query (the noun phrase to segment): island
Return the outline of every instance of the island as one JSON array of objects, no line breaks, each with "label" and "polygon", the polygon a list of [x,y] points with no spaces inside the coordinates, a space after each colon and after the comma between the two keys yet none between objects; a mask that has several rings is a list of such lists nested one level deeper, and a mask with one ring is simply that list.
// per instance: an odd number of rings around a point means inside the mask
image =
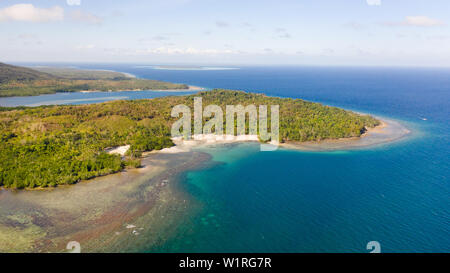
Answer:
[{"label": "island", "polygon": [[38,67],[30,68],[0,63],[0,97],[23,96],[33,96],[45,94],[53,94],[59,92],[77,92],[81,91],[85,92],[100,91],[130,91],[153,90],[187,90],[191,89],[189,85],[165,82],[156,80],[140,79],[134,77],[130,74],[112,71],[98,70],[83,70],[71,68]]},{"label": "island", "polygon": [[[126,168],[135,168],[140,166],[143,153],[175,146],[171,136],[171,126],[176,120],[171,114],[172,107],[182,104],[192,107],[195,97],[201,97],[205,105],[215,104],[225,109],[225,105],[279,105],[280,117],[280,143],[320,141],[334,139],[359,138],[369,129],[381,124],[378,119],[338,108],[297,99],[272,97],[261,94],[218,89],[185,96],[171,96],[152,99],[114,101],[96,104],[80,105],[59,105],[32,107],[0,108],[0,151],[0,186],[19,189],[25,188],[48,187],[75,183],[79,181],[122,171]],[[112,148],[127,146],[126,152],[110,153]]]}]

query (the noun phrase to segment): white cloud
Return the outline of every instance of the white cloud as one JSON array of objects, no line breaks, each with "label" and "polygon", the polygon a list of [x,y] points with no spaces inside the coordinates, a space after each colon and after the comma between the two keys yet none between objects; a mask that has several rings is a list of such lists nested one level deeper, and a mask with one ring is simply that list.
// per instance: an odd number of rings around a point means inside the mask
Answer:
[{"label": "white cloud", "polygon": [[395,27],[396,26],[407,26],[426,27],[430,27],[441,26],[446,25],[442,21],[430,18],[426,16],[407,16],[406,15],[405,20],[398,22],[387,22],[383,25]]},{"label": "white cloud", "polygon": [[201,49],[191,48],[193,47],[187,48],[159,47],[160,48],[146,50],[147,53],[158,54],[170,54],[168,55],[177,54],[198,55],[205,55],[224,54],[228,54],[233,53],[233,51],[228,49],[224,50],[210,49]]},{"label": "white cloud", "polygon": [[70,15],[71,19],[75,20],[76,21],[84,22],[90,24],[94,24],[98,25],[102,23],[103,22],[102,18],[88,12],[85,12],[81,10],[74,10]]},{"label": "white cloud", "polygon": [[167,47],[157,47],[159,48],[136,49],[104,49],[104,51],[110,54],[115,55],[122,55],[135,56],[150,55],[154,54],[155,55],[210,55],[229,54],[233,54],[237,53],[230,49],[218,50],[220,49],[200,49],[189,47],[190,48]]},{"label": "white cloud", "polygon": [[81,4],[81,0],[68,0],[66,1],[69,6],[80,6]]},{"label": "white cloud", "polygon": [[445,24],[441,21],[424,16],[407,16],[405,21],[406,25],[417,26],[422,26],[426,27],[435,26],[440,26]]},{"label": "white cloud", "polygon": [[1,9],[0,10],[0,22],[5,21],[14,21],[37,22],[60,21],[64,19],[64,11],[62,7],[56,6],[49,8],[38,8],[33,6],[33,4],[17,4]]},{"label": "white cloud", "polygon": [[367,4],[371,6],[380,6],[381,4],[381,0],[366,0]]}]

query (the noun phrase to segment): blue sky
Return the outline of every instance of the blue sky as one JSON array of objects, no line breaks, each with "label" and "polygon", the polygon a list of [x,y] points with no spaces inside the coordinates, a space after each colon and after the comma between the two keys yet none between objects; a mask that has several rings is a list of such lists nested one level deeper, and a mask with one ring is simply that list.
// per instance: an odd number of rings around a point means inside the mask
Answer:
[{"label": "blue sky", "polygon": [[345,65],[450,66],[450,0],[282,0],[276,1],[254,0],[163,0],[110,1],[100,0],[53,0],[17,1],[1,0],[0,5],[0,61],[9,62],[115,62],[177,64],[230,64]]}]

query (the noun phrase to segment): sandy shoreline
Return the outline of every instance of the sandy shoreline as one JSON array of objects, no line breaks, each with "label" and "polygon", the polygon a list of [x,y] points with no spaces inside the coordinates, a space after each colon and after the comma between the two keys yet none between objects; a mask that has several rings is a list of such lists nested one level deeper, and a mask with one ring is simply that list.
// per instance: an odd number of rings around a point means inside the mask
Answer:
[{"label": "sandy shoreline", "polygon": [[[193,140],[185,141],[174,139],[176,146],[158,151],[147,152],[142,159],[142,168],[125,170],[119,173],[96,178],[73,185],[62,186],[45,190],[20,191],[0,189],[0,252],[65,252],[66,244],[71,241],[81,242],[82,252],[134,252],[142,250],[143,245],[147,249],[156,248],[177,233],[176,228],[181,221],[186,221],[203,206],[179,188],[178,180],[186,171],[200,168],[211,161],[211,155],[193,149],[204,146],[257,141],[257,136],[226,138],[217,141],[206,135],[198,135]],[[350,139],[330,140],[311,143],[294,143],[280,144],[281,148],[311,151],[324,151],[360,148],[395,141],[405,136],[409,131],[397,121],[383,119],[381,125],[366,132],[362,137]]]},{"label": "sandy shoreline", "polygon": [[[293,141],[282,143],[278,143],[270,142],[270,144],[286,149],[305,151],[322,151],[345,150],[350,150],[360,148],[365,148],[395,141],[401,139],[410,133],[408,129],[396,121],[384,119],[380,120],[381,124],[373,128],[368,128],[366,132],[359,137],[344,138],[338,139],[328,139],[320,141],[298,142]],[[155,155],[189,153],[195,151],[195,148],[205,147],[223,144],[236,144],[248,142],[260,143],[258,135],[243,135],[239,136],[227,135],[218,136],[213,134],[202,134],[198,135],[193,135],[191,140],[183,140],[181,137],[171,138],[175,145],[171,147],[160,150],[155,150],[148,152],[143,152],[141,160],[145,160],[148,156]],[[124,157],[131,145],[127,144],[122,146],[110,147],[104,150],[110,154],[117,154]],[[24,191],[41,191],[52,190],[55,188],[25,188]],[[78,182],[82,183],[91,181],[105,177],[116,175],[118,173],[114,173]],[[145,171],[147,167],[145,167],[130,170],[136,170],[140,172]],[[70,187],[73,185],[60,185],[57,187]],[[0,187],[0,190],[11,190]],[[128,172],[126,169],[121,172]]]},{"label": "sandy shoreline", "polygon": [[[298,142],[291,141],[284,143],[270,143],[276,145],[280,148],[305,151],[322,151],[345,150],[349,150],[357,148],[363,148],[388,143],[401,139],[410,133],[408,129],[396,121],[378,118],[381,124],[373,128],[368,128],[366,132],[359,137],[344,138],[338,139],[329,139],[320,141]],[[184,140],[179,137],[171,139],[175,145],[171,147],[160,150],[155,150],[148,152],[143,152],[141,159],[145,160],[148,156],[158,154],[176,154],[193,152],[195,148],[224,144],[237,144],[247,142],[251,142],[260,143],[258,135],[245,135],[239,136],[227,135],[217,136],[213,134],[202,134],[198,135],[193,135],[191,140]],[[118,154],[123,157],[131,146],[127,144],[122,146],[112,147],[105,149],[105,152],[112,154]],[[54,188],[34,188],[30,189],[26,188],[26,191],[52,190]],[[80,183],[91,181],[102,177],[96,177],[85,181],[80,181]],[[115,173],[102,176],[105,177],[115,175]],[[145,170],[145,168],[138,168],[139,172]],[[67,185],[60,185],[57,187],[64,187]],[[4,188],[0,187],[0,190]],[[127,170],[121,171],[126,172]]]},{"label": "sandy shoreline", "polygon": [[332,139],[310,142],[289,142],[281,144],[281,147],[289,149],[309,151],[323,151],[344,150],[361,149],[388,143],[399,140],[403,138],[411,132],[400,123],[394,120],[382,119],[377,117],[381,122],[381,124],[373,128],[368,128],[366,132],[361,137],[357,137],[337,139]]},{"label": "sandy shoreline", "polygon": [[[343,150],[347,150],[374,146],[391,142],[401,139],[411,132],[399,122],[391,120],[377,118],[380,120],[381,124],[373,128],[369,128],[359,137],[335,139],[329,139],[320,141],[300,142],[296,142],[292,141],[278,144],[280,148],[309,151],[322,151]],[[171,153],[185,152],[192,151],[194,147],[222,144],[249,142],[259,142],[257,135],[231,136],[226,135],[222,136],[211,135],[194,135],[191,140],[182,140],[179,138],[172,139],[176,146],[164,149],[161,151],[153,151],[152,153],[156,152]]]}]

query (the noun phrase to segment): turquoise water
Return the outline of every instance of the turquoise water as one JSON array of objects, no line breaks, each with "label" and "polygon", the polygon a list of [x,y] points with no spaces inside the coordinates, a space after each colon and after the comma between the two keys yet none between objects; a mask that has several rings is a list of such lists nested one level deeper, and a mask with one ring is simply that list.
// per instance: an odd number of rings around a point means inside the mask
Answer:
[{"label": "turquoise water", "polygon": [[[450,252],[450,211],[449,148],[450,70],[441,69],[295,68],[258,68],[205,73],[191,72],[187,77],[180,73],[157,72],[155,76],[161,79],[186,82],[210,87],[220,87],[262,92],[271,95],[303,98],[396,119],[413,132],[401,141],[360,150],[325,152],[308,152],[281,150],[274,152],[259,152],[258,144],[244,144],[203,150],[214,155],[213,162],[205,169],[189,172],[182,178],[181,187],[205,205],[203,211],[190,222],[180,226],[177,236],[160,249],[146,249],[148,251],[227,252],[368,252],[365,247],[369,241],[379,241],[382,252]],[[154,71],[133,70],[134,74],[149,75]]]},{"label": "turquoise water", "polygon": [[[448,180],[438,174],[439,165],[426,164],[408,156],[411,145],[420,145],[420,139],[414,139],[395,144],[368,150],[307,153],[287,150],[262,153],[257,144],[244,144],[225,149],[212,151],[216,163],[209,168],[187,174],[184,183],[185,189],[206,204],[205,210],[191,226],[184,227],[187,233],[171,242],[176,250],[201,252],[205,251],[272,252],[365,252],[367,241],[379,241],[384,252],[409,251],[449,251]],[[422,177],[434,169],[437,175]]]},{"label": "turquoise water", "polygon": [[142,77],[216,88],[238,89],[280,96],[301,98],[396,119],[412,131],[408,137],[398,142],[359,150],[327,152],[307,152],[283,150],[272,152],[260,152],[257,144],[243,144],[202,150],[213,155],[213,160],[203,169],[189,172],[182,176],[179,186],[204,205],[202,209],[191,221],[179,225],[176,235],[162,247],[157,249],[145,248],[141,251],[196,252],[367,252],[366,245],[369,241],[379,241],[382,252],[450,252],[450,181],[449,177],[450,135],[450,70],[446,69],[275,67],[244,67],[234,70],[183,71],[159,70],[131,65],[85,65],[80,67],[124,71]]}]

